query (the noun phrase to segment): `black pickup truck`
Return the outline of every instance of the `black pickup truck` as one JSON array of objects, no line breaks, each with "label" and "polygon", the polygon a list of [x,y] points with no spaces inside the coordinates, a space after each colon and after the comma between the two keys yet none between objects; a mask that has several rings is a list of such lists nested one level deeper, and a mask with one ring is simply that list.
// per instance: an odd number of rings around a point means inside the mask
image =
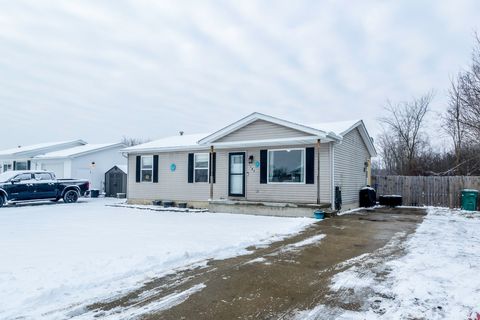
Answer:
[{"label": "black pickup truck", "polygon": [[0,207],[9,202],[13,203],[17,202],[37,200],[46,200],[57,201],[61,199],[67,203],[72,203],[77,201],[80,196],[84,196],[89,188],[89,182],[86,180],[64,179],[56,179],[54,173],[46,171],[36,171],[29,170],[25,171],[8,171],[0,174]]}]

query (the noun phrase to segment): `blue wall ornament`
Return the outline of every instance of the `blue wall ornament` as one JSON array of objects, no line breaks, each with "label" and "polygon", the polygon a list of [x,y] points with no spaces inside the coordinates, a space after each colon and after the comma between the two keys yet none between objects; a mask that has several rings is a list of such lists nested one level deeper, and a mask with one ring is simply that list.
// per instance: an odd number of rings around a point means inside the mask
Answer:
[{"label": "blue wall ornament", "polygon": [[176,169],[176,164],[174,163],[173,162],[170,166],[171,173],[172,171],[173,173]]},{"label": "blue wall ornament", "polygon": [[260,162],[258,161],[255,162],[255,167],[258,168],[260,167]]}]

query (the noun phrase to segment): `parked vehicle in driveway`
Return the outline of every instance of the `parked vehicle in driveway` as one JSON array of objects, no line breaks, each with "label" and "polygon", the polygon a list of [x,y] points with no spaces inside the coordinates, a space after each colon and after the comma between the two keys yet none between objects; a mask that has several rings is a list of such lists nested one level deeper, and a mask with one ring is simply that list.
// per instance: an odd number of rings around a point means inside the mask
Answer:
[{"label": "parked vehicle in driveway", "polygon": [[9,202],[17,202],[37,200],[46,200],[57,201],[61,199],[66,203],[72,203],[77,201],[80,196],[84,196],[89,188],[89,183],[87,180],[67,179],[56,179],[54,172],[42,171],[24,170],[26,171],[8,171],[0,174],[0,207]]}]

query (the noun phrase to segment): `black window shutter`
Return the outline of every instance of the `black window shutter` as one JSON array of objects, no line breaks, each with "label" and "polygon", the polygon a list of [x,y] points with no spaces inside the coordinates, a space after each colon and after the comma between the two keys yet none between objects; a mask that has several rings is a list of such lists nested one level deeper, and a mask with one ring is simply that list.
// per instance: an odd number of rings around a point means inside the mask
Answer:
[{"label": "black window shutter", "polygon": [[154,155],[153,158],[153,181],[154,183],[158,183],[158,167],[159,157],[158,155]]},{"label": "black window shutter", "polygon": [[260,183],[262,184],[266,184],[267,182],[267,170],[268,172],[267,163],[267,150],[260,150]]},{"label": "black window shutter", "polygon": [[13,170],[16,170],[16,161],[13,161]]},{"label": "black window shutter", "polygon": [[136,181],[137,183],[140,182],[141,172],[141,156],[136,156]]},{"label": "black window shutter", "polygon": [[214,153],[210,153],[210,160],[209,177],[209,183],[210,181],[210,176],[214,177],[213,178],[213,183],[217,182],[216,181],[216,152],[212,152]]},{"label": "black window shutter", "polygon": [[188,156],[188,183],[193,183],[193,179],[194,163],[194,155],[193,153],[189,153]]},{"label": "black window shutter", "polygon": [[30,170],[31,168],[31,162],[29,159],[27,162],[27,170]]},{"label": "black window shutter", "polygon": [[306,149],[306,154],[305,169],[306,175],[305,180],[306,184],[314,184],[315,180],[315,148],[311,147],[307,148]]}]

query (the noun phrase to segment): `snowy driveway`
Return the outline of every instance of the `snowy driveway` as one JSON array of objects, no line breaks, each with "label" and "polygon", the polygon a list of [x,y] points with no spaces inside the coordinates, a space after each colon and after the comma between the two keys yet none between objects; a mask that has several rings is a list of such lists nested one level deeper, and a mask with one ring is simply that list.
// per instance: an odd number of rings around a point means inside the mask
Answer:
[{"label": "snowy driveway", "polygon": [[48,204],[0,208],[0,319],[11,319],[22,317],[29,319],[61,319],[82,314],[86,306],[100,300],[111,299],[137,288],[150,279],[164,275],[173,269],[204,264],[206,259],[221,259],[247,253],[247,246],[266,244],[299,232],[315,221],[311,219],[265,217],[258,216],[204,213],[157,212],[104,206],[119,200],[95,199],[86,199],[76,204]]}]

